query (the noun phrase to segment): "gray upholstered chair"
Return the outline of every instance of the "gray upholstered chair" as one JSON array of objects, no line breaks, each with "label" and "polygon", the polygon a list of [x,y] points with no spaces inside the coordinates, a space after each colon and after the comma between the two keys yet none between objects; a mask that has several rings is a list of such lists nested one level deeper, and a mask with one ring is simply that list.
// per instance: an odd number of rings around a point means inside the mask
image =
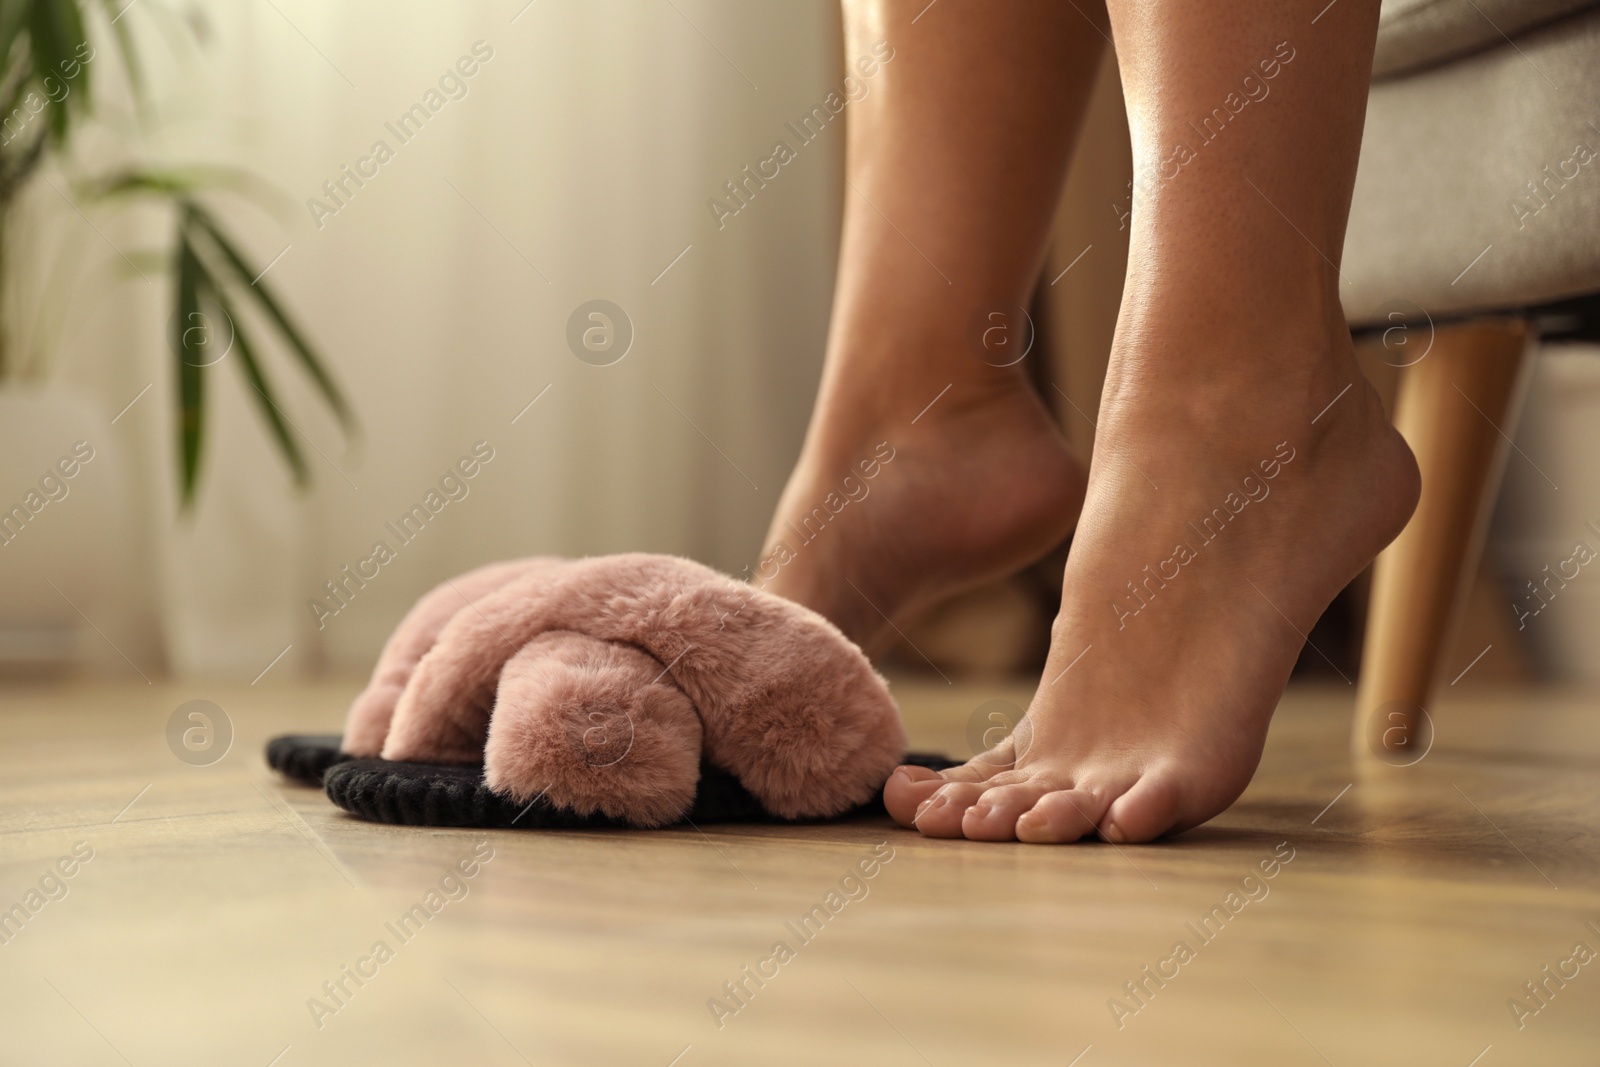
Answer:
[{"label": "gray upholstered chair", "polygon": [[[1343,260],[1342,298],[1353,329],[1387,331],[1386,357],[1403,369],[1394,420],[1416,453],[1423,477],[1422,501],[1406,530],[1379,558],[1375,572],[1358,703],[1357,744],[1373,720],[1414,723],[1430,699],[1467,580],[1475,573],[1488,515],[1504,464],[1536,312],[1560,300],[1600,293],[1600,3],[1595,0],[1384,0],[1363,146]],[[1392,730],[1391,746],[1417,736]]]}]

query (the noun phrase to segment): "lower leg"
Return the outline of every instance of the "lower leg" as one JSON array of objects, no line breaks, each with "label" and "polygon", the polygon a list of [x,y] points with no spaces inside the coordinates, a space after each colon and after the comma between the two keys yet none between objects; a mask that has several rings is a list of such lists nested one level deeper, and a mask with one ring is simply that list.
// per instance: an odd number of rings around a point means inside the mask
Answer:
[{"label": "lower leg", "polygon": [[1039,273],[1070,152],[1103,46],[1103,6],[1020,0],[1000,5],[958,0],[846,0],[846,62],[879,57],[864,97],[849,104],[845,209],[837,288],[822,382],[802,455],[777,509],[755,582],[818,610],[872,651],[894,635],[889,623],[973,584],[1019,569],[1057,545],[1072,528],[1083,493],[1083,474],[1018,366],[986,353],[972,340],[974,322],[985,311],[1027,305]]},{"label": "lower leg", "polygon": [[1043,681],[1028,714],[1028,734],[941,780],[921,771],[897,772],[885,794],[893,815],[933,835],[1062,842],[1097,832],[1111,840],[1144,840],[1205,821],[1233,803],[1255,771],[1271,716],[1304,638],[1333,596],[1400,530],[1416,501],[1416,466],[1356,366],[1338,297],[1338,262],[1358,152],[1376,23],[1377,1],[1254,0],[1228,5],[1158,5],[1150,0],[1112,0],[1110,6],[1133,134],[1136,179],[1128,277],[1101,412],[1085,508],[1067,567],[1065,595]]}]

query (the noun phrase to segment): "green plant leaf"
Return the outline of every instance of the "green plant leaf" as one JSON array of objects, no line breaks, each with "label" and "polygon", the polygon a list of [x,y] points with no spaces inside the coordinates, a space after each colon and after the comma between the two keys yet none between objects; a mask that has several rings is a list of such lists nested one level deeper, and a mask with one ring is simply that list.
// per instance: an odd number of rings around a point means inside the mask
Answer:
[{"label": "green plant leaf", "polygon": [[[14,77],[13,50],[17,43],[21,31],[31,10],[30,0],[0,0],[0,70],[3,70],[3,81],[9,81]],[[22,62],[27,63],[26,57],[22,57]]]},{"label": "green plant leaf", "polygon": [[[309,483],[309,469],[268,380],[247,325],[236,312],[230,290],[235,287],[248,294],[288,344],[348,433],[354,432],[354,417],[338,388],[305,337],[264,284],[251,284],[252,268],[219,223],[193,199],[193,193],[215,182],[218,175],[248,185],[249,176],[222,168],[160,169],[135,168],[111,174],[78,188],[86,197],[104,200],[123,196],[148,195],[170,200],[178,208],[180,252],[178,267],[180,300],[182,271],[187,254],[195,279],[194,307],[179,307],[176,321],[187,323],[191,314],[204,314],[203,305],[213,304],[225,313],[231,323],[243,373],[298,485]],[[212,266],[220,258],[222,270]]]},{"label": "green plant leaf", "polygon": [[120,196],[149,195],[180,199],[206,189],[223,188],[251,198],[260,198],[264,193],[282,196],[247,171],[233,167],[197,165],[198,166],[153,168],[147,167],[129,168],[98,177],[79,186],[81,195],[98,199],[112,199]]},{"label": "green plant leaf", "polygon": [[312,378],[347,432],[357,432],[353,414],[339,389],[308,342],[283,309],[265,282],[252,277],[251,268],[231,240],[210,215],[198,206],[192,206],[189,211],[227,261],[242,285],[273,323]]},{"label": "green plant leaf", "polygon": [[304,488],[309,482],[309,471],[302,453],[290,432],[290,428],[275,398],[268,380],[253,351],[246,327],[236,314],[225,292],[209,275],[209,267],[202,266],[207,272],[206,287],[231,324],[238,363],[261,413],[271,430],[292,472],[296,485]]},{"label": "green plant leaf", "polygon": [[204,328],[200,308],[200,277],[203,269],[187,237],[184,219],[180,216],[177,238],[177,272],[175,334],[171,343],[178,360],[177,375],[178,386],[181,505],[186,509],[193,504],[204,437]]},{"label": "green plant leaf", "polygon": [[[33,80],[38,82],[50,102],[46,108],[47,120],[51,131],[58,143],[66,138],[72,113],[89,108],[90,67],[83,59],[89,46],[76,0],[34,0],[28,23],[33,63]],[[59,97],[49,91],[50,79],[65,88],[65,93]]]},{"label": "green plant leaf", "polygon": [[75,50],[87,40],[79,5],[80,0],[35,0],[39,5],[49,9],[62,44],[69,50]]},{"label": "green plant leaf", "polygon": [[[131,168],[76,185],[81,195],[101,200],[140,195],[162,198],[177,210],[176,238],[169,255],[175,307],[167,341],[176,359],[177,435],[181,509],[190,509],[196,500],[206,439],[206,368],[218,359],[218,333],[208,315],[215,311],[229,319],[241,372],[297,485],[308,484],[310,473],[302,447],[273,390],[254,339],[277,332],[349,434],[357,432],[354,414],[323,360],[275,294],[257,275],[233,238],[195,199],[202,190],[225,188],[259,200],[264,189],[286,204],[287,200],[247,172],[227,167]],[[0,214],[4,211],[47,151],[65,151],[76,118],[92,110],[90,83],[96,59],[85,26],[85,15],[98,4],[107,21],[95,34],[108,33],[137,106],[142,110],[146,98],[147,70],[126,13],[137,0],[0,0],[0,124],[6,125],[0,150]],[[160,16],[149,23],[165,33],[172,26],[153,2],[145,7]],[[200,12],[185,13],[189,29],[205,37]],[[233,306],[248,304],[252,327],[239,318]]]}]

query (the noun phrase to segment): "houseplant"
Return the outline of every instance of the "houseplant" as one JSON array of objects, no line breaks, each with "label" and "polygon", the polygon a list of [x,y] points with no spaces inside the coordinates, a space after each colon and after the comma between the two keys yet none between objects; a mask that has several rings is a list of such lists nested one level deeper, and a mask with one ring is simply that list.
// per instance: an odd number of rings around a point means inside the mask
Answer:
[{"label": "houseplant", "polygon": [[[230,355],[297,484],[307,484],[310,472],[264,363],[261,339],[237,310],[247,306],[304,372],[348,433],[355,426],[350,408],[310,341],[206,200],[207,190],[246,188],[242,176],[222,170],[131,165],[100,173],[78,174],[71,157],[71,143],[92,116],[91,79],[103,69],[87,27],[97,21],[120,61],[125,91],[137,102],[143,97],[142,58],[129,24],[132,0],[0,0],[0,282],[18,265],[10,262],[8,242],[19,192],[52,160],[73,177],[76,199],[114,205],[138,199],[160,201],[171,209],[174,226],[166,266],[172,282],[173,304],[169,342],[177,394],[175,435],[182,506],[192,505],[197,490],[207,422],[206,384],[211,369]],[[0,383],[17,381],[24,373],[11,350],[8,324],[0,316]]]}]

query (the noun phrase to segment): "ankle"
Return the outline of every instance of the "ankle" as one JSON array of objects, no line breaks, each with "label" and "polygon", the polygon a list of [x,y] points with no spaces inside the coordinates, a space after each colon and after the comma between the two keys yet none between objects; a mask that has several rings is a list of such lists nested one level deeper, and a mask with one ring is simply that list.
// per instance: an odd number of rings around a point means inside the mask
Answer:
[{"label": "ankle", "polygon": [[1102,421],[1132,419],[1147,427],[1153,418],[1178,431],[1211,440],[1226,439],[1252,423],[1280,421],[1287,426],[1305,426],[1337,397],[1344,401],[1365,385],[1342,314],[1334,322],[1316,313],[1271,328],[1224,332],[1191,324],[1143,323],[1119,332],[1105,383]]},{"label": "ankle", "polygon": [[1024,361],[1012,366],[988,366],[971,352],[944,339],[922,348],[902,341],[880,347],[860,340],[830,354],[817,405],[817,420],[826,420],[836,431],[848,425],[873,432],[893,430],[902,434],[983,417],[999,408],[1015,410],[1021,401],[1039,404]]},{"label": "ankle", "polygon": [[1026,382],[1029,363],[1042,355],[1024,295],[1010,295],[1010,286],[978,288],[965,284],[899,288],[843,296],[830,325],[830,343],[827,358],[829,376],[886,389],[905,389],[937,380],[934,393],[949,383],[963,392],[977,394],[1009,392]]}]

